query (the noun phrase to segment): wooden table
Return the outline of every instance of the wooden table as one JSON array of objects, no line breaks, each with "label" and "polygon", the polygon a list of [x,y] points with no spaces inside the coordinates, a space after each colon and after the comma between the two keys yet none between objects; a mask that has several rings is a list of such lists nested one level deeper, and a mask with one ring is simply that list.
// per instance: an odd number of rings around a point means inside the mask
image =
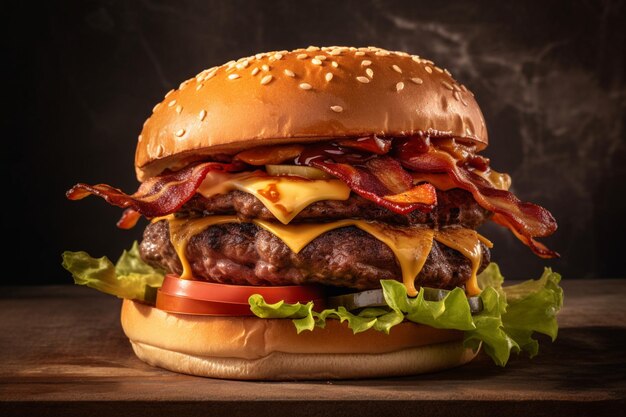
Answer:
[{"label": "wooden table", "polygon": [[565,281],[565,306],[560,315],[561,331],[554,345],[543,339],[540,355],[533,360],[515,357],[506,368],[495,367],[485,355],[463,367],[438,373],[413,377],[352,381],[291,382],[275,383],[215,380],[176,374],[148,366],[135,357],[119,325],[119,300],[86,288],[67,286],[3,288],[0,299],[0,416],[35,415],[93,416],[130,414],[138,416],[218,415],[229,416],[302,415],[413,416],[505,416],[558,415],[565,417],[581,415],[626,415],[626,280]]}]

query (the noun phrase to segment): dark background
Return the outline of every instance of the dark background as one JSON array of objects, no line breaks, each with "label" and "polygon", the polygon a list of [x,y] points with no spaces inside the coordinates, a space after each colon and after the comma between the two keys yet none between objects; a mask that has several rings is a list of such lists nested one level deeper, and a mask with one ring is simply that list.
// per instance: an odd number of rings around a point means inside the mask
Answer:
[{"label": "dark background", "polygon": [[505,230],[490,225],[481,231],[496,243],[493,254],[508,278],[537,277],[543,264],[551,266],[568,278],[624,277],[624,229],[626,166],[625,1],[472,2],[314,1],[103,1],[50,2],[45,6],[13,6],[5,11],[2,30],[4,83],[2,149],[3,208],[4,262],[10,267],[3,284],[70,283],[72,278],[60,266],[62,250],[85,250],[94,255],[115,257],[141,235],[141,227],[129,232],[114,227],[121,211],[94,197],[76,203],[65,200],[63,192],[76,182],[109,183],[132,193],[137,186],[133,167],[134,147],[143,122],[167,91],[203,69],[258,52],[319,45],[377,46],[421,55],[448,69],[474,92],[487,120],[491,143],[486,153],[495,169],[512,174],[514,192],[522,199],[539,203],[552,211],[561,226],[554,236],[544,241],[562,254],[561,260],[541,261]]}]

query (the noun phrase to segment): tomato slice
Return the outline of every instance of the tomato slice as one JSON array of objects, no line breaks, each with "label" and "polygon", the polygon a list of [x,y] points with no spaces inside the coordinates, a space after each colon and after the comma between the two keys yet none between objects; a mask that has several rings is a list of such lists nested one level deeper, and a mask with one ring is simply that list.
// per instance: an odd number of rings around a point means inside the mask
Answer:
[{"label": "tomato slice", "polygon": [[162,292],[160,289],[157,293],[156,307],[161,310],[173,313],[177,313],[193,315],[233,316],[253,316],[248,304],[232,304],[200,300],[172,295]]},{"label": "tomato slice", "polygon": [[177,275],[169,274],[165,277],[162,287],[157,292],[156,308],[173,313],[197,315],[236,316],[254,316],[249,307],[248,299],[252,294],[261,294],[268,303],[274,303],[282,300],[288,303],[305,303],[314,300],[316,309],[323,308],[323,289],[319,286],[308,285],[298,286],[247,286],[211,283],[202,281],[180,279]]},{"label": "tomato slice", "polygon": [[312,300],[324,299],[323,288],[319,286],[307,285],[279,286],[249,286],[222,284],[193,280],[189,280],[181,279],[177,276],[173,274],[166,275],[162,286],[160,292],[179,297],[184,297],[199,300],[232,304],[245,304],[247,307],[249,297],[254,294],[261,294],[267,303],[274,303],[282,300],[288,303],[294,303],[298,302],[305,303]]}]

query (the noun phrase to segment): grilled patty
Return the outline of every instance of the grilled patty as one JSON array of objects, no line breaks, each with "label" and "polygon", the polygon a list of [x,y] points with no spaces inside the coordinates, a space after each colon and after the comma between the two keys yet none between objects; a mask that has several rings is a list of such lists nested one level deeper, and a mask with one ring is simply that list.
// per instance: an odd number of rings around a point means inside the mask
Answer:
[{"label": "grilled patty", "polygon": [[[401,281],[401,270],[391,249],[386,245],[367,233],[355,227],[344,227],[324,233],[311,242],[297,254],[291,251],[281,239],[251,223],[233,223],[210,227],[190,239],[186,252],[194,277],[207,281],[241,285],[285,285],[318,283],[325,285],[353,288],[360,290],[378,288],[380,279],[395,279]],[[434,241],[426,263],[416,279],[416,285],[447,289],[463,285],[471,276],[471,262],[460,253]],[[182,266],[169,238],[169,226],[167,221],[162,220],[148,226],[145,230],[143,240],[140,245],[141,256],[148,263],[178,274],[182,273]],[[483,255],[480,271],[488,265],[490,258],[489,249],[481,243]]]},{"label": "grilled patty", "polygon": [[[346,201],[334,200],[326,200],[317,202],[308,206],[293,219],[292,223],[311,221],[325,221],[349,218],[358,218],[402,225],[415,224],[424,224],[434,228],[452,225],[459,225],[466,228],[476,229],[490,218],[491,213],[477,204],[469,192],[459,189],[454,189],[446,191],[437,190],[438,205],[430,212],[426,213],[416,210],[408,215],[400,215],[380,206],[353,193]],[[276,220],[272,213],[257,198],[251,194],[240,191],[231,191],[225,194],[215,195],[208,199],[197,194],[178,211],[183,215],[235,214],[244,219],[253,219]]]}]

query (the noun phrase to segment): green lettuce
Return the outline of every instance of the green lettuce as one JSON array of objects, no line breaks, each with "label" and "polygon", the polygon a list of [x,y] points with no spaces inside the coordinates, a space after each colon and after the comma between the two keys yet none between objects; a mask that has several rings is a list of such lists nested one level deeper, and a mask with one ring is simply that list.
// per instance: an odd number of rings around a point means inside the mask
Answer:
[{"label": "green lettuce", "polygon": [[540,280],[531,280],[508,287],[501,286],[504,280],[496,264],[492,263],[477,278],[482,291],[480,297],[484,308],[480,313],[472,315],[465,293],[459,288],[447,292],[440,301],[427,301],[424,296],[427,289],[421,288],[416,297],[408,297],[404,284],[391,280],[380,280],[387,307],[366,308],[356,312],[351,312],[342,307],[315,312],[313,302],[305,304],[280,302],[272,304],[266,303],[261,295],[255,294],[249,298],[250,309],[257,316],[263,318],[291,318],[298,333],[306,330],[311,331],[316,327],[324,327],[327,319],[336,319],[346,323],[355,334],[371,329],[389,333],[394,326],[406,320],[436,328],[461,330],[465,332],[464,345],[476,350],[482,345],[485,351],[498,366],[505,366],[512,352],[526,351],[531,358],[538,353],[538,342],[532,337],[535,332],[549,335],[554,341],[558,330],[556,315],[562,305],[563,293],[559,285],[561,276],[546,268]]},{"label": "green lettuce", "polygon": [[164,277],[164,271],[154,268],[147,264],[140,258],[138,245],[135,241],[130,250],[123,252],[115,265],[106,257],[94,258],[82,251],[76,252],[67,251],[62,254],[63,261],[62,266],[72,274],[75,283],[79,285],[85,285],[105,293],[122,298],[132,299],[154,304],[156,300],[156,290],[161,287]]}]

